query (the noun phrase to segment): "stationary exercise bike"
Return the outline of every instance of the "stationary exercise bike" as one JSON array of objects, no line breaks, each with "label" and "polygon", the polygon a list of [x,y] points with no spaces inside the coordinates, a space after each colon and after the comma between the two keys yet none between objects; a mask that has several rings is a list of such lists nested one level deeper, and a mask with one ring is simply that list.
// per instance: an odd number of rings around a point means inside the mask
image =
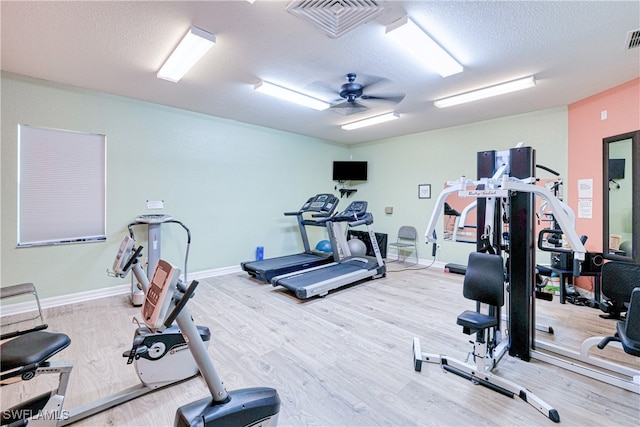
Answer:
[{"label": "stationary exercise bike", "polygon": [[[151,330],[145,325],[136,329],[131,350],[126,351],[123,355],[135,368],[141,383],[72,410],[62,410],[66,390],[73,362],[49,362],[49,358],[69,345],[71,341],[67,335],[39,331],[26,333],[11,341],[2,344],[2,380],[17,379],[29,380],[41,373],[60,374],[58,388],[2,412],[1,425],[10,425],[16,422],[23,425],[30,421],[61,426],[73,423],[148,393],[190,378],[198,374],[198,368],[192,357],[181,331],[177,326],[169,324],[166,328]],[[113,276],[124,278],[131,269],[146,293],[149,287],[149,281],[138,261],[142,247],[135,248],[135,242],[127,235],[120,245],[113,267]],[[208,344],[211,336],[209,329],[198,325],[196,329],[202,342]],[[182,291],[187,290],[180,284]]]},{"label": "stationary exercise bike", "polygon": [[217,372],[186,306],[199,283],[193,280],[184,294],[176,293],[177,284],[180,271],[169,263],[161,259],[157,263],[142,310],[143,319],[150,331],[155,331],[176,321],[182,333],[186,335],[189,348],[209,389],[211,396],[183,406],[177,410],[174,426],[272,426],[277,425],[280,403],[280,399],[275,389],[262,387],[251,388],[227,392]]},{"label": "stationary exercise bike", "polygon": [[[134,334],[132,348],[121,355],[127,359],[127,364],[133,364],[140,383],[109,396],[95,401],[69,411],[68,416],[60,425],[66,425],[83,419],[161,388],[169,386],[193,377],[199,373],[198,368],[191,355],[183,335],[177,326],[169,324],[166,328],[151,330],[145,326],[138,327]],[[122,241],[113,264],[113,272],[108,273],[114,277],[125,278],[131,270],[146,296],[149,289],[149,280],[139,261],[143,247],[136,247],[134,239],[129,236],[125,236]],[[203,341],[208,345],[211,337],[210,329],[198,325],[197,330]],[[179,289],[186,291],[185,287],[180,282]]]}]

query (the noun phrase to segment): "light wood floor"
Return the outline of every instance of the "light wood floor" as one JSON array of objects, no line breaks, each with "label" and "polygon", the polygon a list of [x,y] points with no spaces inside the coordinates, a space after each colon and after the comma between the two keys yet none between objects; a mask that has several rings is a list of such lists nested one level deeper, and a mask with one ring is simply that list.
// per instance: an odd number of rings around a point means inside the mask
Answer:
[{"label": "light wood floor", "polygon": [[[412,426],[422,425],[471,426],[484,425],[499,426],[554,425],[525,401],[509,398],[441,370],[437,364],[425,364],[419,374],[412,366],[412,338],[420,337],[423,350],[463,360],[471,347],[469,339],[455,323],[458,313],[475,306],[462,298],[462,276],[444,273],[438,269],[397,271],[403,265],[391,262],[387,277],[336,291],[323,298],[300,301],[284,290],[261,284],[240,273],[202,280],[190,307],[196,323],[209,326],[213,335],[209,351],[228,390],[262,385],[277,388],[282,401],[279,424],[285,426]],[[50,330],[68,333],[73,344],[54,358],[75,361],[64,408],[72,408],[138,383],[136,375],[120,354],[130,346],[135,325],[130,321],[139,310],[131,307],[125,295],[46,310]],[[640,418],[640,396],[535,360],[528,362],[506,356],[493,372],[530,390],[558,409],[563,426],[637,426]],[[176,407],[206,396],[208,391],[199,377],[177,385],[162,389],[75,424],[79,426],[172,426]],[[610,335],[615,329],[615,321],[600,319],[598,309],[561,304],[557,300],[537,302],[539,321],[554,327],[555,335],[545,339],[578,350],[581,341],[592,335]],[[42,375],[34,380],[1,388],[3,409],[54,381]],[[606,348],[602,353],[640,367],[639,360],[624,355],[620,350]]]}]

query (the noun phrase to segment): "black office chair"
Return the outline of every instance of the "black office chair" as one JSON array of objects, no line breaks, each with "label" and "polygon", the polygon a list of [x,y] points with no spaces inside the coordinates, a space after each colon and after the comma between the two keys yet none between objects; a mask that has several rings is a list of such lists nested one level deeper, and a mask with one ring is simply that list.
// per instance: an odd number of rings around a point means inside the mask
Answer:
[{"label": "black office chair", "polygon": [[618,321],[616,328],[616,334],[613,336],[605,337],[598,345],[598,349],[603,349],[609,342],[613,341],[620,342],[624,351],[628,354],[635,356],[640,357],[640,287],[636,287],[632,292],[626,318],[627,319]]},{"label": "black office chair", "polygon": [[600,304],[600,309],[604,312],[609,314],[600,316],[604,318],[620,319],[623,312],[627,311],[626,303],[630,301],[632,291],[635,287],[640,286],[640,264],[616,261],[612,261],[604,264],[601,272],[603,301]]}]

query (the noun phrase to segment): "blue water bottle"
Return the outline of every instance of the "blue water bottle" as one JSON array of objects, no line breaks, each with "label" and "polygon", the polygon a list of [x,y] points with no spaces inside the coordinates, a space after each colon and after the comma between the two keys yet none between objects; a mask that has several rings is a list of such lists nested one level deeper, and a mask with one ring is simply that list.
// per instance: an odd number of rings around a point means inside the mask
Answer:
[{"label": "blue water bottle", "polygon": [[256,249],[256,260],[263,260],[264,256],[264,247],[262,246],[258,246]]}]

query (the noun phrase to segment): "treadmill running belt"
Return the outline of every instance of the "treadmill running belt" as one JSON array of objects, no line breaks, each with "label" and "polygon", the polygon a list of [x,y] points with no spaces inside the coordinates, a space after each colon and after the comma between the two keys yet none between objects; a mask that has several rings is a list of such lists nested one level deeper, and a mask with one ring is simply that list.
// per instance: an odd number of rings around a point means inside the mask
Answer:
[{"label": "treadmill running belt", "polygon": [[367,263],[353,260],[345,263],[331,264],[325,267],[280,279],[273,283],[274,286],[281,286],[294,291],[299,298],[305,298],[309,297],[307,290],[315,287],[322,286],[322,283],[329,281],[340,281],[344,280],[344,284],[354,283],[360,279],[364,279],[371,276],[373,272],[367,268]]},{"label": "treadmill running belt", "polygon": [[268,282],[275,276],[324,264],[331,262],[333,258],[328,255],[321,255],[305,253],[291,255],[247,262],[241,264],[243,270],[255,275],[259,279]]}]

